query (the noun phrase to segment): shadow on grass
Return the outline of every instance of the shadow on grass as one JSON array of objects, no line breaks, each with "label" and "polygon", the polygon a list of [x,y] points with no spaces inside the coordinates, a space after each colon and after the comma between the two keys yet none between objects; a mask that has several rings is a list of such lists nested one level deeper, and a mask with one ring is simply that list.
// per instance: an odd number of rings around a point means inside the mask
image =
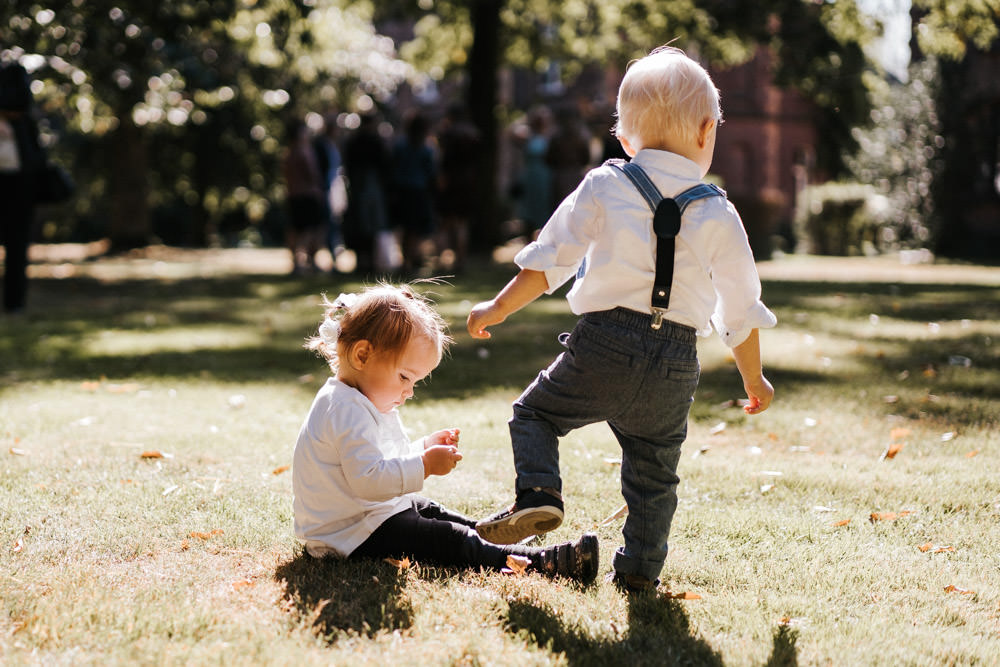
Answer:
[{"label": "shadow on grass", "polygon": [[569,664],[574,666],[641,665],[672,665],[685,664],[711,666],[724,665],[720,655],[705,641],[693,635],[686,612],[677,600],[654,595],[640,595],[629,598],[628,629],[624,635],[616,637],[593,637],[583,629],[565,624],[556,612],[547,605],[526,599],[514,600],[509,604],[507,624],[509,630],[527,640],[551,651],[565,654]]},{"label": "shadow on grass", "polygon": [[787,625],[779,625],[773,635],[773,642],[772,651],[767,662],[765,663],[765,667],[797,667],[798,663],[797,656],[797,651],[795,645],[798,638],[798,632]]},{"label": "shadow on grass", "polygon": [[[29,316],[4,321],[0,345],[0,393],[31,381],[139,378],[271,383],[301,389],[300,375],[326,376],[326,364],[301,348],[319,322],[319,294],[358,290],[362,281],[346,276],[293,277],[269,275],[241,275],[167,280],[130,278],[107,282],[80,276],[62,279],[33,279]],[[768,281],[763,288],[766,301],[779,313],[781,329],[809,333],[821,330],[836,339],[851,341],[862,326],[866,335],[852,369],[839,376],[836,368],[813,371],[815,359],[789,360],[790,365],[769,366],[769,375],[782,394],[813,391],[817,386],[855,388],[862,377],[874,393],[899,395],[899,403],[883,410],[928,412],[959,425],[968,421],[992,421],[992,402],[1000,398],[1000,348],[984,333],[912,338],[871,336],[870,313],[913,324],[967,320],[994,327],[1000,287],[976,285]],[[562,351],[555,336],[572,328],[577,317],[569,313],[561,294],[543,298],[496,329],[490,341],[473,341],[464,332],[464,317],[473,303],[493,296],[512,274],[510,267],[487,264],[446,284],[427,287],[449,320],[458,343],[418,394],[423,400],[464,399],[499,390],[513,398]],[[735,368],[706,369],[692,416],[698,418],[715,400],[739,397],[742,392]],[[971,359],[969,369],[949,366],[951,357]],[[928,394],[950,398],[925,408]],[[974,414],[959,407],[965,398],[976,403]]]},{"label": "shadow on grass", "polygon": [[[631,596],[628,601],[628,630],[619,637],[593,637],[582,628],[567,625],[552,608],[535,600],[519,599],[509,603],[507,615],[507,630],[549,651],[565,654],[568,664],[578,667],[618,665],[643,666],[692,665],[721,667],[724,663],[719,652],[692,632],[687,614],[679,601],[660,595],[647,594]],[[796,647],[797,633],[786,626],[779,626],[774,633],[772,650],[765,667],[794,667],[798,664]]]},{"label": "shadow on grass", "polygon": [[315,559],[303,551],[289,561],[277,567],[275,574],[276,581],[284,584],[286,598],[301,617],[311,623],[317,634],[332,643],[345,633],[372,636],[381,631],[390,631],[409,628],[413,624],[414,611],[409,597],[405,590],[406,572],[379,561],[369,560],[353,561],[331,558]]}]

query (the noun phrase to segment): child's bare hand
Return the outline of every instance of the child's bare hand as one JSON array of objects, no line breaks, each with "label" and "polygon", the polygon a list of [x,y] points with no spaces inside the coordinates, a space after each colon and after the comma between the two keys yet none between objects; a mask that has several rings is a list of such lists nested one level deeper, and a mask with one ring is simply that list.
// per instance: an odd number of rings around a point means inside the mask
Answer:
[{"label": "child's bare hand", "polygon": [[762,375],[752,380],[745,382],[744,385],[750,403],[744,407],[744,412],[749,415],[759,414],[767,409],[773,398],[774,390],[770,382]]},{"label": "child's bare hand", "polygon": [[477,304],[471,310],[467,320],[467,328],[468,332],[473,338],[484,339],[490,338],[491,334],[486,329],[487,327],[501,323],[506,319],[497,307],[495,299]]},{"label": "child's bare hand", "polygon": [[435,445],[445,445],[457,447],[459,443],[460,431],[458,428],[451,428],[435,432],[425,437],[424,445],[426,449]]},{"label": "child's bare hand", "polygon": [[425,478],[431,475],[445,475],[451,472],[457,466],[457,462],[462,459],[462,455],[458,452],[456,447],[448,445],[433,445],[426,448],[422,456],[425,474]]}]

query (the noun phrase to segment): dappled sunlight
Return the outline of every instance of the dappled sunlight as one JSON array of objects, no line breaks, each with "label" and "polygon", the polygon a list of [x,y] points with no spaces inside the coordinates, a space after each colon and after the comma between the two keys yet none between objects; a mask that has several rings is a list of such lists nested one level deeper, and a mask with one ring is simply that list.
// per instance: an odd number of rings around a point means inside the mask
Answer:
[{"label": "dappled sunlight", "polygon": [[189,328],[143,332],[135,331],[105,330],[101,332],[92,340],[83,342],[80,346],[82,354],[105,356],[152,354],[164,352],[183,352],[206,351],[258,347],[266,343],[265,332],[245,331],[237,332],[211,329],[193,331]]}]

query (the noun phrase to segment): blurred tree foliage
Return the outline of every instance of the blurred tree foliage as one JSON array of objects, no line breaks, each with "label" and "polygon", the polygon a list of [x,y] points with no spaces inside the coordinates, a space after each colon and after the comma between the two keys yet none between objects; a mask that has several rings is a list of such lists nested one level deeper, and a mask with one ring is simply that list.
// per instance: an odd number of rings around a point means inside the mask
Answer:
[{"label": "blurred tree foliage", "polygon": [[915,0],[911,14],[913,20],[912,57],[905,81],[880,80],[874,88],[871,122],[853,130],[860,148],[847,159],[856,180],[873,186],[876,192],[873,221],[879,228],[878,249],[929,248],[942,255],[996,261],[997,242],[1000,237],[1000,195],[997,184],[1000,180],[1000,88],[995,69],[1000,22],[1000,0]]},{"label": "blurred tree foliage", "polygon": [[925,247],[931,239],[936,218],[932,186],[943,170],[940,152],[945,143],[937,110],[939,70],[938,59],[933,57],[911,63],[908,67],[908,82],[882,81],[872,93],[873,105],[870,124],[866,127],[856,127],[853,132],[859,148],[846,158],[853,175],[858,182],[870,185],[879,196],[872,201],[873,224],[878,225],[879,235],[875,242],[880,251]]},{"label": "blurred tree foliage", "polygon": [[1000,34],[1000,0],[912,0],[917,22],[914,28],[917,46],[924,53],[938,56],[951,61],[961,60],[970,48],[987,51]]},{"label": "blurred tree foliage", "polygon": [[[796,88],[816,104],[822,145],[818,147],[819,165],[832,175],[842,172],[844,147],[854,147],[851,127],[867,121],[870,108],[866,78],[872,70],[862,48],[881,30],[877,22],[860,12],[853,0],[820,3],[809,0],[774,0],[767,2],[734,2],[727,0],[478,0],[471,3],[460,0],[386,0],[378,4],[376,19],[407,17],[415,21],[414,38],[399,49],[402,56],[422,70],[440,79],[454,72],[468,72],[468,104],[484,136],[494,136],[500,108],[495,95],[496,85],[495,68],[478,60],[495,56],[490,50],[476,47],[480,39],[488,39],[499,49],[501,62],[541,73],[557,62],[564,77],[570,80],[591,64],[624,64],[668,42],[720,68],[747,62],[761,45],[775,50],[776,56],[778,84]],[[496,174],[495,156],[488,156],[482,166],[481,178],[491,183]],[[493,69],[492,79],[482,80]]]},{"label": "blurred tree foliage", "polygon": [[392,40],[374,32],[371,3],[330,0],[75,0],[48,4],[35,0],[9,0],[0,31],[0,53],[22,60],[33,74],[35,97],[43,111],[43,130],[49,140],[54,132],[66,136],[55,153],[71,162],[81,189],[75,203],[80,218],[109,221],[104,232],[118,249],[147,244],[153,236],[153,210],[166,218],[156,231],[173,243],[202,245],[230,226],[242,229],[247,222],[261,224],[281,194],[277,178],[284,125],[291,116],[337,108],[370,106],[390,96],[400,82],[415,75],[413,68],[396,58]]},{"label": "blurred tree foliage", "polygon": [[[44,110],[46,137],[61,136],[56,153],[70,159],[81,190],[75,203],[78,219],[96,221],[91,235],[108,235],[119,248],[147,243],[154,232],[153,210],[164,218],[155,231],[172,243],[205,244],[229,229],[260,229],[273,214],[273,204],[282,198],[277,178],[284,123],[291,117],[336,108],[362,111],[389,100],[398,84],[425,75],[435,79],[464,77],[469,105],[492,150],[479,166],[484,184],[496,179],[495,131],[503,112],[496,96],[498,69],[505,64],[544,72],[555,61],[568,79],[590,64],[625,63],[668,41],[719,67],[747,61],[761,45],[775,50],[777,82],[795,88],[816,103],[822,145],[816,148],[822,165],[831,176],[842,172],[844,153],[852,153],[859,137],[851,128],[873,122],[869,92],[877,75],[862,48],[880,30],[877,22],[861,13],[853,0],[783,0],[740,2],[725,0],[281,0],[7,0],[0,24],[0,57],[21,59],[34,73],[36,98]],[[996,37],[999,0],[913,0],[924,9],[916,35],[927,52],[959,58],[969,44],[981,49]],[[372,27],[399,17],[414,22],[414,39],[398,46]],[[495,186],[484,190],[484,214],[494,211]]]}]

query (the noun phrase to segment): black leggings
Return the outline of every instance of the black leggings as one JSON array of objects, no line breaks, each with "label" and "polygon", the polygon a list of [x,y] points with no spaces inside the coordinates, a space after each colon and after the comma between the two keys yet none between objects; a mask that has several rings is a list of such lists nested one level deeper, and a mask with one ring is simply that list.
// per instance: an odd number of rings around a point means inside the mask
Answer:
[{"label": "black leggings", "polygon": [[474,531],[475,520],[451,511],[434,502],[422,497],[415,497],[412,506],[388,518],[358,547],[350,554],[350,558],[399,558],[407,557],[419,562],[444,566],[505,568],[507,556],[513,554],[527,557],[533,561],[542,548],[517,545],[497,545],[485,541]]}]

